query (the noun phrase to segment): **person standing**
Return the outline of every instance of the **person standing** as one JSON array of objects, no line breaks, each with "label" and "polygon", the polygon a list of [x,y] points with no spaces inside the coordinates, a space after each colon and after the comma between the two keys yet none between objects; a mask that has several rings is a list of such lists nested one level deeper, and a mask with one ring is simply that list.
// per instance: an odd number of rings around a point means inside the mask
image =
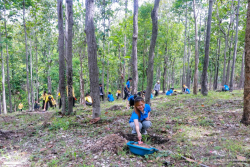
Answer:
[{"label": "person standing", "polygon": [[100,94],[100,100],[102,97],[102,101],[104,101],[104,96],[102,84],[100,82],[99,86]]},{"label": "person standing", "polygon": [[130,90],[130,83],[132,82],[132,78],[131,77],[127,80],[126,85],[124,88],[124,91],[125,95],[123,99],[124,101],[128,96],[129,98]]},{"label": "person standing", "polygon": [[44,108],[45,100],[47,95],[45,90],[44,92],[40,98],[41,99],[43,99],[43,103],[42,108]]},{"label": "person standing", "polygon": [[158,96],[158,94],[160,90],[160,81],[157,81],[157,82],[154,87],[155,92],[155,96]]},{"label": "person standing", "polygon": [[21,103],[19,103],[18,108],[20,112],[21,112],[23,108],[23,104]]}]

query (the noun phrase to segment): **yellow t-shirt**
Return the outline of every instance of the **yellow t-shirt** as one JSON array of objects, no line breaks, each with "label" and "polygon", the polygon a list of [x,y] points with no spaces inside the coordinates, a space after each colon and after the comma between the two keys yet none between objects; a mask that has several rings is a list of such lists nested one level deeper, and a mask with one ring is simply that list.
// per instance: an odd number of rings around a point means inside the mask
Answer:
[{"label": "yellow t-shirt", "polygon": [[18,106],[18,109],[22,109],[23,108],[23,104],[21,102]]},{"label": "yellow t-shirt", "polygon": [[49,101],[49,97],[51,97],[52,102],[53,100],[54,99],[52,95],[47,95],[45,101],[45,103]]},{"label": "yellow t-shirt", "polygon": [[117,90],[117,93],[120,94],[122,92],[119,90]]},{"label": "yellow t-shirt", "polygon": [[[72,87],[72,94],[74,98],[75,96],[74,91],[74,87]],[[66,86],[66,91],[68,97],[68,86]]]},{"label": "yellow t-shirt", "polygon": [[47,95],[45,92],[45,96],[43,93],[42,96],[39,98],[45,100]]},{"label": "yellow t-shirt", "polygon": [[92,103],[92,98],[90,96],[86,96],[88,97],[85,97],[85,101],[88,101],[86,102]]}]

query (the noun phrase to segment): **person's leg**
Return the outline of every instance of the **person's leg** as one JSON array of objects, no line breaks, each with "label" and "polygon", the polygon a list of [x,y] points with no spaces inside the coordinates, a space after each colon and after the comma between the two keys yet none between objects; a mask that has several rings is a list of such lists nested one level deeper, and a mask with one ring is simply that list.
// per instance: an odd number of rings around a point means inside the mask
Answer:
[{"label": "person's leg", "polygon": [[42,108],[44,108],[45,100],[43,100],[43,104]]},{"label": "person's leg", "polygon": [[142,134],[147,134],[147,130],[150,126],[151,127],[152,124],[151,121],[143,121],[142,124],[142,129],[141,130]]},{"label": "person's leg", "polygon": [[123,100],[127,100],[126,99],[128,95],[128,93],[124,90],[125,95],[123,99]]},{"label": "person's leg", "polygon": [[[132,129],[132,134],[137,134],[134,122],[132,122],[131,121],[130,126]],[[142,126],[142,125],[139,121],[139,129],[141,132]]]},{"label": "person's leg", "polygon": [[91,106],[93,104],[91,103],[86,101],[86,105]]},{"label": "person's leg", "polygon": [[46,106],[45,112],[46,110],[47,112],[48,108],[49,103],[47,101]]},{"label": "person's leg", "polygon": [[104,95],[102,95],[102,101],[104,101]]},{"label": "person's leg", "polygon": [[62,106],[61,102],[61,98],[60,97],[59,104],[59,109],[61,109],[61,104]]},{"label": "person's leg", "polygon": [[75,97],[73,97],[73,107],[75,107]]}]

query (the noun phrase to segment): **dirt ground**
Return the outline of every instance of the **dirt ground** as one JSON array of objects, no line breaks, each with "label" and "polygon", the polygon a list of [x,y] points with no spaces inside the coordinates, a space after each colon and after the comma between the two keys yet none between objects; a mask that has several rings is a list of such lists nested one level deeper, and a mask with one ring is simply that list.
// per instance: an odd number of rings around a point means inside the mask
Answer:
[{"label": "dirt ground", "polygon": [[224,92],[209,92],[209,96],[179,94],[175,96],[168,97],[161,95],[152,100],[151,110],[151,117],[152,127],[148,130],[148,134],[143,136],[142,141],[146,144],[161,150],[151,155],[138,156],[131,153],[126,145],[127,141],[137,141],[136,135],[131,134],[131,129],[128,123],[132,110],[126,110],[126,103],[120,100],[111,103],[105,102],[101,104],[102,111],[101,120],[96,123],[91,123],[91,108],[78,105],[75,109],[76,115],[66,117],[62,117],[57,110],[46,112],[31,112],[15,113],[0,116],[0,166],[65,166],[172,166],[225,166],[250,166],[250,128],[245,126],[240,123],[243,111],[243,96],[242,91],[234,91],[234,93]]}]

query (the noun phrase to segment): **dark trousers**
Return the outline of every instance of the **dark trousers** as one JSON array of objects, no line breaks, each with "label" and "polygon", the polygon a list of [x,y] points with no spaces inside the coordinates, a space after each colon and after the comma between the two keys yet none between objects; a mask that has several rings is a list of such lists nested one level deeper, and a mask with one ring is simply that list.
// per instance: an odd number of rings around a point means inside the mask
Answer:
[{"label": "dark trousers", "polygon": [[48,101],[46,104],[46,111],[48,110],[48,106],[49,104],[51,108],[53,106],[51,101]]},{"label": "dark trousers", "polygon": [[45,101],[44,99],[43,102],[42,109],[44,109]]},{"label": "dark trousers", "polygon": [[89,106],[92,106],[92,103],[86,101],[85,104]]},{"label": "dark trousers", "polygon": [[100,95],[100,101],[102,97],[102,101],[104,101],[104,95]]},{"label": "dark trousers", "polygon": [[155,90],[155,96],[158,96],[158,90]]},{"label": "dark trousers", "polygon": [[20,113],[22,110],[23,109],[19,109]]},{"label": "dark trousers", "polygon": [[124,93],[125,95],[123,99],[125,100],[128,96],[129,98],[129,92],[125,86],[124,91]]}]

